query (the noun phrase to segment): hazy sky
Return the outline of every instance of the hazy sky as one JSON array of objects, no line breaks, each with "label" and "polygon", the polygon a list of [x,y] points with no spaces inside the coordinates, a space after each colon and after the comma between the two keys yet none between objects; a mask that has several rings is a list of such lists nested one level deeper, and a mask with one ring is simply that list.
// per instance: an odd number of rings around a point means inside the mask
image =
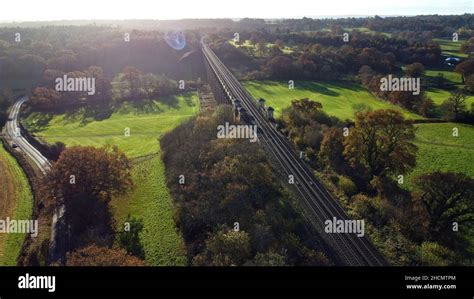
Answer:
[{"label": "hazy sky", "polygon": [[238,0],[234,1],[216,0],[76,0],[3,0],[0,9],[0,20],[5,21],[63,20],[84,19],[171,19],[194,18],[234,18],[249,17],[272,18],[314,16],[369,15],[406,15],[429,14],[451,14],[474,13],[474,0],[398,0],[394,1],[378,0],[258,0]]}]

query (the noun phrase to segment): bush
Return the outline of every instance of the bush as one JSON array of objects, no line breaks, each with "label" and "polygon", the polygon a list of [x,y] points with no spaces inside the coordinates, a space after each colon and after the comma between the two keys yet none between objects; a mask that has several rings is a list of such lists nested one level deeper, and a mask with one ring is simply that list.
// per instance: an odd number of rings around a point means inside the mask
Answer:
[{"label": "bush", "polygon": [[340,176],[339,179],[339,186],[343,191],[346,195],[350,197],[356,194],[357,192],[358,191],[356,186],[353,181],[349,178],[345,176]]},{"label": "bush", "polygon": [[125,222],[129,224],[129,230],[125,230],[119,233],[119,242],[121,246],[128,252],[126,253],[133,255],[142,259],[144,258],[144,251],[142,246],[140,242],[140,238],[139,236],[144,227],[142,219],[137,219],[128,215],[128,216]]},{"label": "bush", "polygon": [[455,254],[447,248],[442,246],[437,243],[431,242],[423,242],[420,248],[420,255],[421,261],[423,266],[449,266],[455,264]]}]

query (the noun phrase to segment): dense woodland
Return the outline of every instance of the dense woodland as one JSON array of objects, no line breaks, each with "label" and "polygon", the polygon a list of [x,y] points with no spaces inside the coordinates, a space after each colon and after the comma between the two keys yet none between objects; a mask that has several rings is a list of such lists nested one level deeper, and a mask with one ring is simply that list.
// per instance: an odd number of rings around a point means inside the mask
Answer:
[{"label": "dense woodland", "polygon": [[[262,148],[257,143],[251,143],[247,140],[235,140],[217,139],[215,132],[216,125],[227,122],[233,124],[233,108],[229,106],[219,106],[215,112],[202,114],[195,119],[175,129],[161,140],[164,161],[167,166],[167,179],[176,201],[176,222],[185,239],[191,264],[200,265],[228,266],[235,265],[275,266],[296,265],[330,265],[330,260],[322,251],[322,245],[301,215],[292,207],[290,195],[280,184]],[[184,174],[184,183],[179,180],[180,174]]]}]

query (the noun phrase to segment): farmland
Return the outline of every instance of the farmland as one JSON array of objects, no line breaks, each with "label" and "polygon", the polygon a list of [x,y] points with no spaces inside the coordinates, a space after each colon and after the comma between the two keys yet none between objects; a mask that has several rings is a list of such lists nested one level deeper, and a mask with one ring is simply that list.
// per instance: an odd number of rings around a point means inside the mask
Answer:
[{"label": "farmland", "polygon": [[[183,265],[185,261],[182,239],[175,227],[172,215],[172,198],[165,184],[165,177],[164,166],[160,158],[159,137],[195,114],[199,109],[199,102],[196,94],[188,93],[179,96],[148,102],[144,102],[132,104],[128,103],[115,107],[108,118],[101,120],[93,119],[101,113],[97,111],[92,115],[83,109],[70,113],[55,115],[48,115],[40,113],[32,113],[25,121],[25,125],[40,138],[50,143],[60,141],[69,146],[78,145],[100,146],[105,145],[117,145],[127,156],[133,160],[132,177],[134,182],[134,188],[125,195],[113,199],[111,205],[119,231],[128,214],[135,218],[142,219],[144,223],[144,228],[141,234],[141,239],[147,264],[156,266]],[[130,129],[130,136],[125,135],[126,129]]]},{"label": "farmland", "polygon": [[[474,127],[469,125],[450,123],[438,123],[436,124],[421,124],[417,125],[417,130],[415,142],[419,149],[417,156],[417,165],[415,169],[408,177],[408,186],[410,186],[413,178],[421,174],[438,170],[445,171],[462,172],[474,178],[474,166],[472,162],[472,158],[474,154]],[[453,128],[458,128],[459,132],[458,138],[453,136]]]},{"label": "farmland", "polygon": [[[19,220],[27,220],[31,219],[33,199],[29,183],[24,173],[14,158],[0,145],[0,219],[6,219],[6,217]],[[16,260],[26,235],[22,234],[0,234],[0,266],[11,266],[16,265]]]},{"label": "farmland", "polygon": [[439,44],[443,54],[447,55],[448,56],[455,56],[465,58],[469,55],[460,52],[460,49],[461,45],[466,41],[460,39],[456,42],[455,42],[450,39],[446,39],[436,38],[432,40]]},{"label": "farmland", "polygon": [[111,203],[118,226],[121,226],[126,220],[128,215],[143,220],[144,228],[141,236],[141,240],[145,254],[145,260],[149,265],[174,266],[185,265],[186,261],[184,253],[184,244],[180,235],[175,226],[173,219],[173,210],[172,199],[166,187],[164,165],[158,155],[133,164],[132,177],[135,185],[133,189],[126,195],[114,198]]},{"label": "farmland", "polygon": [[[434,88],[429,88],[426,93],[434,102],[437,106],[441,104],[451,96],[450,91]],[[466,106],[469,110],[470,108],[472,103],[474,103],[474,96],[468,96],[466,100]]]},{"label": "farmland", "polygon": [[[198,111],[198,102],[196,94],[187,94],[164,100],[145,103],[138,105],[127,103],[114,108],[110,117],[102,120],[96,120],[96,116],[102,112],[96,111],[90,112],[83,108],[72,112],[58,115],[39,113],[32,113],[25,121],[26,127],[38,137],[50,143],[60,141],[69,146],[80,145],[100,146],[105,145],[117,145],[130,159],[159,152],[157,138],[194,114]],[[165,103],[172,103],[171,106]],[[129,132],[129,136],[125,133]]]},{"label": "farmland", "polygon": [[276,81],[246,81],[244,85],[254,98],[265,98],[267,106],[272,106],[275,110],[275,116],[279,117],[283,109],[289,106],[293,99],[297,99],[308,98],[322,103],[324,111],[331,115],[339,118],[343,120],[353,118],[355,112],[361,107],[367,107],[373,109],[388,109],[390,108],[402,111],[405,116],[412,119],[418,119],[422,117],[386,102],[379,100],[369,93],[366,89],[359,85],[347,82],[314,82],[304,81],[295,83],[294,89],[289,89],[287,83]]}]

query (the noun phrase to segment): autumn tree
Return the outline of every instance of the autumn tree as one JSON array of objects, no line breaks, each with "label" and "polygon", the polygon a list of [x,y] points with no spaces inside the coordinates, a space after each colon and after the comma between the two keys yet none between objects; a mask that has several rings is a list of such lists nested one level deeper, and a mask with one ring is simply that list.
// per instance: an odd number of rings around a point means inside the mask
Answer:
[{"label": "autumn tree", "polygon": [[322,109],[323,108],[321,103],[306,98],[298,100],[293,100],[290,107],[283,110],[281,118],[285,126],[284,132],[287,133],[299,150],[305,151],[307,158],[313,161],[315,161],[323,136],[322,132],[326,127],[334,125],[339,122],[336,118],[328,116]]},{"label": "autumn tree", "polygon": [[206,250],[203,256],[199,256],[195,258],[194,264],[197,265],[228,266],[240,266],[251,257],[250,237],[245,231],[240,231],[228,230],[230,231],[221,230],[209,238],[206,242]]},{"label": "autumn tree", "polygon": [[267,49],[266,42],[264,40],[260,40],[257,44],[256,46],[257,50],[257,51],[259,54],[259,56],[263,56],[267,53]]},{"label": "autumn tree", "polygon": [[282,254],[276,252],[270,251],[271,252],[263,253],[258,253],[255,257],[251,265],[254,266],[277,267],[286,266],[286,257]]},{"label": "autumn tree", "polygon": [[410,64],[406,66],[404,70],[406,74],[410,77],[421,77],[423,74],[425,69],[422,63],[416,62],[417,63]]},{"label": "autumn tree", "polygon": [[102,68],[97,66],[91,66],[84,72],[87,76],[95,79],[95,95],[89,95],[88,98],[96,103],[100,103],[104,104],[109,102],[111,94],[112,86],[110,80],[106,76]]},{"label": "autumn tree", "polygon": [[474,60],[470,59],[469,59],[460,63],[455,67],[454,71],[461,74],[462,78],[462,84],[466,83],[465,82],[465,77],[466,79],[469,75],[474,74]]},{"label": "autumn tree", "polygon": [[466,106],[466,99],[467,99],[466,95],[465,95],[460,92],[453,92],[449,98],[441,104],[440,108],[443,112],[445,118],[449,120],[453,120],[455,121],[460,120],[461,116],[462,113],[465,112]]},{"label": "autumn tree", "polygon": [[123,249],[100,247],[93,245],[86,247],[67,254],[67,261],[65,265],[75,267],[85,267],[108,266],[145,266],[144,261],[136,257],[130,255]]},{"label": "autumn tree", "polygon": [[343,140],[344,139],[343,134],[342,128],[333,127],[328,129],[324,132],[324,136],[321,143],[319,155],[322,159],[326,159],[329,165],[335,170],[339,172],[341,171],[345,162],[343,153],[344,149]]},{"label": "autumn tree", "polygon": [[12,96],[3,90],[0,90],[0,128],[4,126],[8,119],[8,109],[11,103],[9,98]]},{"label": "autumn tree", "polygon": [[420,247],[419,252],[420,250],[421,261],[423,266],[434,266],[443,267],[456,265],[456,256],[454,252],[447,248],[442,246],[437,243],[433,242],[423,242]]},{"label": "autumn tree", "polygon": [[46,69],[43,73],[40,83],[41,83],[41,86],[49,88],[54,89],[56,84],[55,82],[57,78],[62,78],[65,73],[59,70],[50,69]]},{"label": "autumn tree", "polygon": [[284,40],[283,42],[281,39],[278,39],[277,40],[276,39],[274,43],[281,51],[285,46]]},{"label": "autumn tree", "polygon": [[453,236],[453,225],[459,225],[459,230],[463,229],[468,225],[474,223],[474,180],[466,175],[461,173],[441,172],[437,171],[429,174],[422,175],[416,178],[416,184],[417,188],[414,196],[423,203],[429,216],[429,223],[428,230],[433,240],[443,240],[449,245],[450,236]]},{"label": "autumn tree", "polygon": [[140,84],[143,88],[145,92],[148,99],[152,99],[155,93],[158,88],[158,80],[156,76],[156,75],[150,73],[144,75],[140,77]]},{"label": "autumn tree", "polygon": [[268,69],[270,73],[270,75],[276,78],[287,79],[291,76],[293,63],[291,59],[285,56],[276,56],[270,60],[267,64],[266,66]]},{"label": "autumn tree", "polygon": [[74,51],[62,49],[58,51],[49,59],[47,64],[47,68],[50,69],[60,70],[65,72],[69,72],[74,70],[77,69],[77,55]]},{"label": "autumn tree", "polygon": [[417,108],[417,112],[425,117],[434,117],[436,114],[436,106],[433,100],[429,97],[425,96],[419,104]]},{"label": "autumn tree", "polygon": [[376,110],[356,114],[355,126],[349,130],[349,136],[344,139],[344,157],[354,166],[361,165],[367,172],[370,181],[374,176],[387,176],[391,174],[404,174],[413,168],[416,163],[416,156],[417,148],[412,142],[415,136],[415,129],[412,122],[405,119],[401,113],[395,110]]},{"label": "autumn tree", "polygon": [[142,72],[138,69],[135,67],[129,66],[125,68],[124,68],[121,74],[121,78],[120,79],[123,85],[124,84],[129,90],[129,95],[132,99],[136,99],[139,97],[140,91],[140,79],[142,75]]},{"label": "autumn tree", "polygon": [[116,147],[107,146],[102,148],[73,146],[68,148],[62,152],[57,162],[53,164],[48,181],[56,196],[63,196],[66,200],[72,195],[83,195],[92,196],[98,199],[109,200],[113,194],[122,193],[126,191],[132,184],[130,173],[130,164],[128,158]]},{"label": "autumn tree", "polygon": [[67,241],[67,249],[72,250],[86,244],[99,244],[103,246],[111,245],[115,237],[113,230],[113,220],[108,205],[112,195],[124,193],[132,184],[129,162],[125,155],[115,147],[108,147],[98,148],[73,146],[62,151],[57,161],[53,163],[51,171],[45,179],[45,183],[56,204],[63,203],[65,208],[64,218],[68,228],[67,234],[63,236]]},{"label": "autumn tree", "polygon": [[461,45],[460,50],[462,53],[469,54],[470,52],[474,52],[474,37],[471,37],[471,38]]},{"label": "autumn tree", "polygon": [[33,94],[30,98],[31,105],[36,108],[41,109],[52,109],[57,108],[58,105],[60,105],[61,96],[60,95],[56,90],[50,88],[38,87],[34,89]]},{"label": "autumn tree", "polygon": [[472,75],[469,75],[466,79],[465,83],[466,85],[466,89],[469,91],[474,93],[474,74],[470,74]]}]

